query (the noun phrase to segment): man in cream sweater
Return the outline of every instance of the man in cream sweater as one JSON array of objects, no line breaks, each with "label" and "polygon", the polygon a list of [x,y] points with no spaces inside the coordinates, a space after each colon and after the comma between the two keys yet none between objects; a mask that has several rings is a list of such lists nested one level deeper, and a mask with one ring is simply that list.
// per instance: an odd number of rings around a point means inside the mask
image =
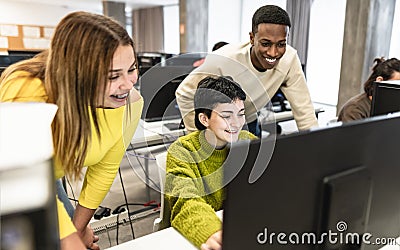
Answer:
[{"label": "man in cream sweater", "polygon": [[228,44],[207,56],[204,63],[185,78],[176,91],[176,98],[186,127],[190,132],[195,130],[194,122],[193,96],[198,83],[203,78],[210,75],[217,75],[230,76],[241,85],[247,95],[245,105],[247,122],[250,132],[259,136],[261,132],[257,120],[257,112],[267,104],[280,87],[289,102],[299,130],[305,130],[318,125],[314,110],[301,66],[297,51],[286,43],[291,24],[290,19],[286,11],[277,6],[267,5],[258,9],[254,14],[252,20],[252,30],[250,34],[250,42],[243,44]]}]

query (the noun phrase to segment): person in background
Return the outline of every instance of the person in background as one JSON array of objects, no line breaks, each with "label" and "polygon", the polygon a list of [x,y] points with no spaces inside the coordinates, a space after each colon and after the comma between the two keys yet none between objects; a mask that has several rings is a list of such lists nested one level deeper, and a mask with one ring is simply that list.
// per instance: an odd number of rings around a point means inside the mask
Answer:
[{"label": "person in background", "polygon": [[195,118],[194,122],[198,130],[180,138],[169,147],[167,155],[166,171],[165,200],[167,214],[163,214],[163,218],[169,218],[171,225],[196,246],[205,249],[220,249],[222,240],[221,220],[216,216],[215,211],[221,210],[224,196],[222,181],[221,167],[229,154],[228,144],[245,139],[256,139],[257,137],[242,128],[245,123],[244,101],[246,96],[238,84],[226,77],[206,77],[200,81],[194,96]]},{"label": "person in background", "polygon": [[357,95],[353,97],[344,104],[340,111],[338,115],[338,121],[346,122],[355,120],[364,119],[370,117],[371,105],[372,98],[373,94],[373,82],[377,81],[396,80],[400,80],[400,60],[393,58],[386,60],[383,58],[374,58],[374,65],[371,74],[367,80],[364,84],[364,92]]},{"label": "person in background", "polygon": [[212,49],[212,51],[215,51],[224,46],[228,44],[227,42],[221,41],[216,43],[215,43]]},{"label": "person in background", "polygon": [[[98,238],[88,224],[94,213],[110,189],[117,172],[126,148],[132,137],[139,121],[143,106],[143,101],[140,95],[133,87],[138,78],[136,55],[133,41],[123,27],[111,18],[101,15],[84,12],[74,12],[65,16],[56,27],[49,50],[43,52],[32,59],[12,65],[5,70],[0,79],[0,102],[43,102],[56,104],[58,109],[52,124],[52,129],[54,148],[55,175],[57,180],[65,175],[70,178],[81,179],[81,172],[85,165],[87,168],[79,200],[75,210],[69,201],[64,199],[65,189],[59,188],[63,193],[57,194],[63,205],[58,201],[61,245],[61,249],[100,249],[97,244]],[[73,216],[72,220],[68,215],[67,210]]]},{"label": "person in background", "polygon": [[[212,51],[214,51],[222,47],[227,44],[229,43],[222,41],[221,41],[219,42],[218,42],[213,46]],[[193,63],[193,67],[199,67],[204,62],[205,58],[202,58],[198,60]]]},{"label": "person in background", "polygon": [[266,5],[257,9],[252,18],[252,29],[250,33],[250,41],[243,44],[229,44],[208,55],[202,65],[191,72],[179,86],[176,92],[176,99],[187,130],[195,131],[193,102],[194,94],[198,82],[205,77],[211,75],[228,75],[241,85],[247,96],[245,104],[248,130],[258,136],[262,133],[258,123],[257,114],[270,100],[280,88],[289,102],[299,130],[306,130],[318,125],[315,113],[299,58],[295,49],[286,44],[291,23],[287,12],[278,6]]}]

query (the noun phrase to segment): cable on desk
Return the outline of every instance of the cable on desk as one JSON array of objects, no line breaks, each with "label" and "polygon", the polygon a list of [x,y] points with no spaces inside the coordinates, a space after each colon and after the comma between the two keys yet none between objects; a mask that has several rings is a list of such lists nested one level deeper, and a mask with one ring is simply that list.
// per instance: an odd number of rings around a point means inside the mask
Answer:
[{"label": "cable on desk", "polygon": [[106,231],[108,238],[109,243],[109,247],[112,247],[112,245],[110,237],[109,230],[106,230]]},{"label": "cable on desk", "polygon": [[[157,208],[161,205],[154,200],[153,200],[145,203],[133,203],[123,204],[118,206],[113,210],[112,214],[117,214],[125,211],[124,208],[124,206],[142,206],[148,208]],[[133,211],[131,214],[131,215],[136,212],[138,211]]]},{"label": "cable on desk", "polygon": [[116,220],[117,224],[115,225],[117,225],[116,232],[116,243],[118,246],[119,242],[118,240],[119,236],[119,215],[121,214],[117,214],[117,216]]},{"label": "cable on desk", "polygon": [[[169,140],[172,142],[178,139],[180,137],[178,136],[173,135],[171,134],[166,134],[160,133],[156,131],[143,127],[143,129],[155,134],[156,134]],[[183,131],[183,135],[185,135],[185,131]]]},{"label": "cable on desk", "polygon": [[129,155],[139,158],[150,160],[156,160],[156,158],[152,157],[147,157],[139,154],[135,154],[130,152],[127,152]]},{"label": "cable on desk", "polygon": [[[127,205],[128,216],[130,224],[132,236],[133,239],[135,239],[135,237],[132,223],[131,219],[129,215],[130,213],[129,209],[128,202],[125,189],[124,186],[122,176],[121,170],[119,167],[118,172],[119,170],[119,175],[121,183],[121,184],[123,191],[125,202]],[[118,238],[118,228],[119,228],[118,224],[119,214],[117,216],[117,240]]]},{"label": "cable on desk", "polygon": [[[135,157],[144,174],[146,179],[150,181],[158,190],[161,190],[160,186],[153,181],[148,174],[145,169],[138,157]],[[134,153],[134,155],[139,155],[136,152],[135,147],[130,142],[130,146],[132,150]],[[126,151],[125,155],[126,154],[128,162],[133,170],[133,165],[128,156]]]},{"label": "cable on desk", "polygon": [[64,176],[64,177],[66,180],[69,186],[73,196],[73,199],[72,199],[68,197],[69,199],[75,201],[75,207],[77,206],[77,202],[78,202],[76,199],[74,192],[74,191],[70,182],[68,178],[66,177],[68,176]]}]

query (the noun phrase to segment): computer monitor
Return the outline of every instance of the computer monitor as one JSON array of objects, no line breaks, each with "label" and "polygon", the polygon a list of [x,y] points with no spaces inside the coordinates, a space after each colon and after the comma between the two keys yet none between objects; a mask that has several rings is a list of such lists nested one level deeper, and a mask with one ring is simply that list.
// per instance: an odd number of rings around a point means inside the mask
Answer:
[{"label": "computer monitor", "polygon": [[0,67],[7,67],[10,65],[23,60],[29,59],[35,56],[38,53],[24,53],[26,54],[21,53],[22,54],[20,54],[0,55]]},{"label": "computer monitor", "polygon": [[[304,132],[278,137],[276,141],[266,138],[256,141],[238,143],[232,147],[224,166],[224,177],[226,182],[231,180],[227,186],[223,220],[223,249],[378,249],[383,245],[374,244],[376,239],[391,241],[400,235],[400,166],[400,160],[398,152],[398,146],[400,139],[400,116],[394,116],[390,118],[376,117],[349,123],[339,126]],[[351,240],[358,235],[364,237],[372,244]],[[258,171],[265,169],[257,179],[250,178],[252,171]],[[331,232],[332,242],[328,237]],[[325,238],[321,238],[325,232]]]},{"label": "computer monitor", "polygon": [[208,54],[206,53],[182,53],[182,54],[170,57],[170,58],[165,61],[166,65],[173,66],[191,66],[197,61],[203,58]]},{"label": "computer monitor", "polygon": [[139,67],[151,67],[163,62],[176,55],[168,53],[148,52],[139,52],[137,55],[138,63]]},{"label": "computer monitor", "polygon": [[376,82],[372,83],[374,84],[371,109],[371,116],[376,116],[395,112],[400,111],[400,80],[392,80],[390,81],[386,81]]},{"label": "computer monitor", "polygon": [[162,62],[162,55],[158,53],[138,53],[137,58],[139,67],[141,66],[150,67]]},{"label": "computer monitor", "polygon": [[142,118],[146,121],[157,121],[169,119],[176,119],[181,117],[181,116],[175,97],[175,91],[184,78],[193,70],[193,66],[165,66],[155,65],[146,71],[139,79],[139,84],[140,92],[144,99],[144,107],[142,113]]}]

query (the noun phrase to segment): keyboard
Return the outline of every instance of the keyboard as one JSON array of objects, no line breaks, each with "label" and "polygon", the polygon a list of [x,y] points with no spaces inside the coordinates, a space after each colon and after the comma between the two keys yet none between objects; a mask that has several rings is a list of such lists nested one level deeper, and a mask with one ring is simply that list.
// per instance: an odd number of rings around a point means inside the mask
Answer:
[{"label": "keyboard", "polygon": [[184,127],[183,123],[181,126],[181,123],[174,123],[170,122],[172,123],[164,123],[163,126],[164,126],[170,130],[172,131],[175,130],[183,129]]}]

